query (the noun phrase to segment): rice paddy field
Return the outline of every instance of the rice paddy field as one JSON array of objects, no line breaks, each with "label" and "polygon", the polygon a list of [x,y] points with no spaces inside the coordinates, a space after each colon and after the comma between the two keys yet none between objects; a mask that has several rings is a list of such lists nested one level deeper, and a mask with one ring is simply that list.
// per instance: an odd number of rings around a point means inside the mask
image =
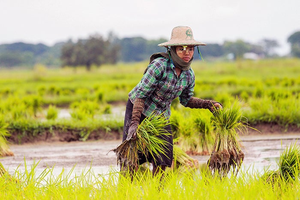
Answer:
[{"label": "rice paddy field", "polygon": [[[148,62],[141,63],[121,64],[110,66],[94,67],[89,73],[83,68],[75,68],[49,69],[39,65],[35,66],[33,70],[16,69],[8,70],[0,69],[0,143],[2,156],[10,155],[9,144],[20,145],[42,141],[48,143],[60,141],[65,142],[79,141],[83,142],[98,140],[120,140],[122,133],[124,112],[128,92],[139,82]],[[300,152],[297,145],[287,144],[286,150],[281,152],[277,167],[258,173],[244,169],[236,176],[229,173],[226,179],[211,175],[205,165],[193,168],[168,169],[164,177],[152,177],[148,170],[142,171],[132,181],[128,178],[121,176],[115,168],[103,174],[95,173],[92,167],[75,174],[73,170],[57,172],[54,167],[45,166],[43,171],[37,171],[37,163],[31,163],[27,166],[24,156],[25,169],[12,171],[2,165],[3,172],[0,178],[1,191],[0,199],[151,199],[299,199],[299,178],[298,173]],[[248,129],[243,135],[263,135],[267,133],[275,133],[279,135],[286,135],[292,133],[297,136],[300,132],[300,59],[274,59],[270,60],[226,62],[194,62],[192,67],[196,75],[195,96],[204,99],[212,99],[222,103],[224,108],[229,108],[234,104],[238,104],[240,114],[239,121],[247,125]],[[182,107],[176,98],[172,104],[172,112],[170,120],[173,132],[174,143],[190,155],[197,156],[208,156],[212,151],[216,135],[212,121],[213,116],[209,111],[192,109]],[[68,117],[62,117],[62,113],[66,113]]]}]

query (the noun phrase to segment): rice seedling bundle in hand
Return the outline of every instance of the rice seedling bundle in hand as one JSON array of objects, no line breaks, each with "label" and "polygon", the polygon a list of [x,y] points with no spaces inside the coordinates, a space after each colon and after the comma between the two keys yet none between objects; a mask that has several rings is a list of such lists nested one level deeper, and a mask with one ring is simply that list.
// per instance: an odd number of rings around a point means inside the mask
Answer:
[{"label": "rice seedling bundle in hand", "polygon": [[242,133],[247,131],[246,126],[241,121],[242,117],[240,107],[235,103],[229,108],[225,108],[221,110],[216,110],[212,118],[212,122],[215,128],[216,134],[215,142],[213,150],[210,157],[208,161],[208,165],[210,169],[213,173],[217,173],[221,176],[227,176],[228,172],[232,169],[234,174],[237,174],[240,167],[244,159],[244,154],[241,149],[240,145],[238,141],[238,132]]},{"label": "rice seedling bundle in hand", "polygon": [[161,138],[171,134],[165,130],[165,126],[169,125],[169,121],[165,118],[163,114],[158,115],[152,114],[150,116],[144,119],[138,127],[136,137],[129,140],[126,140],[115,149],[113,149],[117,156],[118,163],[126,167],[132,167],[137,169],[138,165],[138,157],[139,159],[138,153],[143,153],[147,158],[149,154],[154,158],[162,154],[167,155],[164,149],[168,144],[168,142]]}]

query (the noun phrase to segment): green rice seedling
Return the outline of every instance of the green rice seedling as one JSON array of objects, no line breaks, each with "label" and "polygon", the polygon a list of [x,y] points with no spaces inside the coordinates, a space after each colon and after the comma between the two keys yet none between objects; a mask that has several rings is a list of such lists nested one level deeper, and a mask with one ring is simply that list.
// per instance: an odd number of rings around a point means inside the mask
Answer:
[{"label": "green rice seedling", "polygon": [[299,181],[300,163],[300,146],[295,143],[291,144],[285,148],[283,152],[280,155],[279,160],[277,164],[279,169],[275,170],[267,170],[261,177],[264,181],[273,185],[275,184],[279,184],[280,185],[283,181],[287,183],[291,182],[295,183],[295,181]]},{"label": "green rice seedling", "polygon": [[280,174],[279,170],[266,170],[260,178],[265,182],[273,185],[278,184],[283,181],[282,176]]},{"label": "green rice seedling", "polygon": [[288,181],[297,179],[299,177],[300,167],[300,148],[296,143],[288,146],[281,154],[279,158],[279,162],[278,163],[280,175],[286,180]]},{"label": "green rice seedling", "polygon": [[230,169],[236,174],[237,174],[242,163],[244,158],[244,154],[241,149],[240,145],[238,141],[238,133],[236,132],[242,133],[247,131],[246,126],[242,121],[242,116],[241,111],[239,106],[236,101],[231,107],[217,110],[214,114],[214,117],[212,118],[212,122],[215,127],[216,137],[214,146],[213,151],[208,161],[208,165],[212,172],[215,173],[217,172],[221,177],[226,177]]},{"label": "green rice seedling", "polygon": [[15,106],[11,108],[10,113],[13,120],[17,120],[21,118],[29,118],[31,115],[29,110],[27,109],[26,108],[25,104],[21,104],[23,103],[20,104]]},{"label": "green rice seedling", "polygon": [[46,92],[46,87],[44,86],[40,86],[39,88],[38,86],[37,92],[40,96],[44,96],[44,95]]},{"label": "green rice seedling", "polygon": [[249,94],[245,91],[242,91],[240,95],[241,98],[246,102],[247,102],[249,98]]},{"label": "green rice seedling", "polygon": [[118,164],[124,165],[126,167],[132,167],[137,170],[138,166],[138,152],[144,154],[147,158],[149,154],[153,157],[162,154],[166,155],[164,151],[164,147],[169,144],[164,140],[160,137],[167,136],[170,134],[165,130],[165,126],[169,124],[168,120],[165,118],[163,114],[158,115],[152,114],[150,116],[144,119],[138,127],[137,132],[136,138],[131,138],[130,140],[126,140],[120,145],[117,148],[113,149],[117,156]]},{"label": "green rice seedling", "polygon": [[37,112],[41,110],[42,102],[42,98],[40,96],[30,95],[32,96],[27,96],[23,98],[23,102],[25,103],[26,107],[31,109],[35,117],[37,116]]},{"label": "green rice seedling", "polygon": [[80,102],[76,102],[71,105],[72,112],[71,115],[72,118],[82,120],[86,118],[87,117],[93,118],[97,111],[98,113],[99,109],[99,106],[97,102],[91,101],[82,101]]},{"label": "green rice seedling", "polygon": [[96,113],[99,109],[99,104],[97,102],[91,101],[81,101],[80,106],[79,104],[79,109],[81,110],[89,116],[93,118]]},{"label": "green rice seedling", "polygon": [[88,117],[88,116],[85,111],[82,110],[77,108],[78,109],[73,109],[71,113],[70,111],[70,115],[72,119],[78,120],[82,121],[87,119]]},{"label": "green rice seedling", "polygon": [[50,105],[48,108],[46,118],[48,120],[53,120],[57,119],[58,115],[58,108],[57,110],[56,106]]},{"label": "green rice seedling", "polygon": [[178,145],[186,152],[191,155],[199,155],[203,153],[204,151],[203,147],[201,144],[201,139],[195,127],[195,118],[193,114],[191,114],[190,117],[182,118],[184,120],[180,121],[179,128],[180,135],[177,140],[175,140]]},{"label": "green rice seedling", "polygon": [[174,161],[173,162],[173,168],[178,169],[180,167],[194,168],[198,168],[199,166],[199,161],[191,157],[177,145],[173,145],[173,157]]},{"label": "green rice seedling", "polygon": [[180,127],[180,122],[184,120],[184,119],[181,113],[177,110],[171,108],[171,113],[172,113],[170,117],[170,123],[172,131],[174,141],[175,140],[180,136],[179,125]]},{"label": "green rice seedling", "polygon": [[82,96],[84,99],[90,94],[90,90],[87,88],[80,88],[76,89],[75,93]]},{"label": "green rice seedling", "polygon": [[112,110],[111,105],[107,104],[105,104],[104,106],[103,104],[102,113],[105,114],[111,114],[112,112]]},{"label": "green rice seedling", "polygon": [[104,96],[105,98],[104,91],[100,90],[99,89],[96,93],[96,98],[98,102],[103,103],[105,102]]},{"label": "green rice seedling", "polygon": [[0,177],[1,177],[7,173],[7,172],[1,162],[0,163]]}]

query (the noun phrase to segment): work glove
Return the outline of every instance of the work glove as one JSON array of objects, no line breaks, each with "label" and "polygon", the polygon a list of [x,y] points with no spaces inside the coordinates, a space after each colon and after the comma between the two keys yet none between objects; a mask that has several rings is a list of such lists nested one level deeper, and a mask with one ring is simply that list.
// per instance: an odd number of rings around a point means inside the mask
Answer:
[{"label": "work glove", "polygon": [[137,131],[140,121],[141,115],[144,109],[144,104],[145,100],[143,99],[137,98],[134,103],[132,112],[132,116],[131,121],[127,135],[126,140],[135,139],[136,137]]},{"label": "work glove", "polygon": [[187,104],[186,107],[193,108],[200,108],[209,109],[211,113],[213,113],[219,109],[222,109],[223,107],[221,103],[211,100],[204,100],[199,98],[193,97],[192,97]]}]

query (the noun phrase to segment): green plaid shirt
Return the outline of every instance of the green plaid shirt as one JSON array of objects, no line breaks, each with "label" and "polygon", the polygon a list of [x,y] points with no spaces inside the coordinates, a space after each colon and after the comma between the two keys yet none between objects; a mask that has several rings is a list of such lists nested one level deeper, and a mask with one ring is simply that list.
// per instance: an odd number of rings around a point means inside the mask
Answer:
[{"label": "green plaid shirt", "polygon": [[129,94],[129,98],[133,104],[136,98],[140,98],[145,99],[145,105],[143,113],[145,116],[149,116],[152,112],[156,112],[158,114],[165,112],[165,115],[168,119],[170,116],[170,109],[171,103],[175,98],[179,97],[180,103],[185,106],[193,95],[194,88],[195,84],[195,77],[194,73],[192,69],[186,71],[182,71],[179,77],[177,75],[175,70],[175,66],[171,64],[170,60],[163,57],[161,57],[152,61],[149,65],[146,72],[143,76],[140,82],[131,90]]}]

